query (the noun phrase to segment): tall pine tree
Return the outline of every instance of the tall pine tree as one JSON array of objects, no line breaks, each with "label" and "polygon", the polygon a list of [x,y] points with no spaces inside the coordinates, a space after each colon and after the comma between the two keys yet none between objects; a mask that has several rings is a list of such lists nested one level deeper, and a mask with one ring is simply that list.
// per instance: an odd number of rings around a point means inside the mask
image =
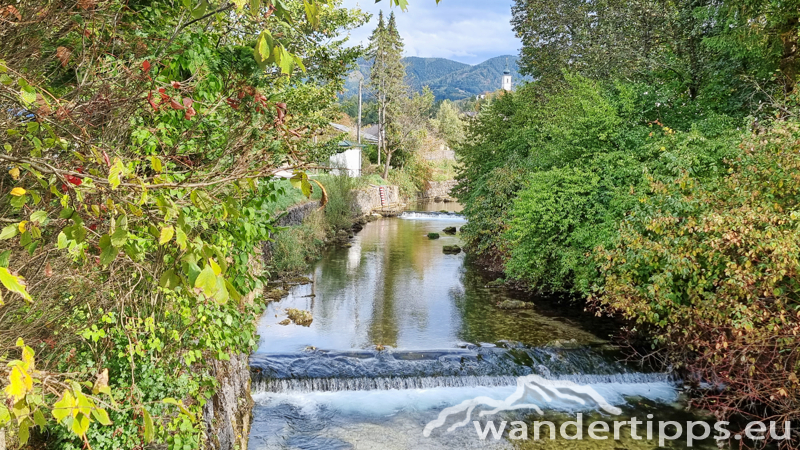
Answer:
[{"label": "tall pine tree", "polygon": [[368,86],[374,93],[377,100],[379,112],[379,152],[386,155],[383,177],[387,178],[392,154],[397,146],[387,143],[387,125],[391,120],[391,115],[398,110],[392,107],[401,99],[408,96],[408,88],[405,82],[406,70],[402,61],[403,43],[396,26],[396,21],[393,13],[391,13],[387,26],[382,11],[379,16],[378,25],[371,35],[367,56],[373,63]]}]

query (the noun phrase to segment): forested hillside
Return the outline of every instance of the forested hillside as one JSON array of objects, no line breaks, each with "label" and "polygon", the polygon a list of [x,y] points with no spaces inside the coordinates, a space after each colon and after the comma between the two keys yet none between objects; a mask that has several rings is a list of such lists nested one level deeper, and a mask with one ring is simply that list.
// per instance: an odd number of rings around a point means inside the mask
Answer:
[{"label": "forested hillside", "polygon": [[[458,100],[467,98],[487,92],[492,92],[500,89],[502,75],[508,65],[516,86],[527,80],[531,80],[531,77],[520,74],[516,56],[499,56],[473,66],[442,58],[431,58],[409,57],[403,58],[407,72],[407,82],[414,91],[421,92],[424,86],[429,86],[433,92],[437,100]],[[363,59],[358,60],[358,69],[348,74],[343,95],[346,98],[358,93],[358,77],[369,78],[371,63]],[[365,91],[365,96],[369,97],[371,93]]]}]

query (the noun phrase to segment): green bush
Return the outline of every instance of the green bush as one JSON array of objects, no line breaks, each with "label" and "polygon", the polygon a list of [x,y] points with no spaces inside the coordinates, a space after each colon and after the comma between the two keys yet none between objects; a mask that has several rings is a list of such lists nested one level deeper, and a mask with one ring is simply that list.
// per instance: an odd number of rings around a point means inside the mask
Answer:
[{"label": "green bush", "polygon": [[758,415],[767,410],[778,423],[800,416],[800,386],[796,378],[800,370],[800,353],[797,346],[800,329],[800,196],[800,125],[792,121],[747,139],[742,146],[745,150],[731,165],[730,175],[721,180],[693,178],[688,173],[668,183],[653,181],[651,190],[634,213],[620,225],[620,236],[615,245],[600,247],[595,254],[604,282],[595,297],[596,306],[634,320],[639,328],[646,329],[667,363],[686,369],[696,381],[712,381],[726,388],[709,399],[697,399],[699,406],[728,414],[733,407],[747,414]]}]

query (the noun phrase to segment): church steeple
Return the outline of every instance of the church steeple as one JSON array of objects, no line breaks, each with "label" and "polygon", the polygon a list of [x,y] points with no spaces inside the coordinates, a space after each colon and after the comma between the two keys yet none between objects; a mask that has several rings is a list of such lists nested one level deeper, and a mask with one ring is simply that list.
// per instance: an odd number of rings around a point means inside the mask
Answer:
[{"label": "church steeple", "polygon": [[508,66],[508,61],[506,58],[506,68],[503,74],[502,81],[502,89],[506,91],[511,91],[512,89],[512,80],[511,73]]}]

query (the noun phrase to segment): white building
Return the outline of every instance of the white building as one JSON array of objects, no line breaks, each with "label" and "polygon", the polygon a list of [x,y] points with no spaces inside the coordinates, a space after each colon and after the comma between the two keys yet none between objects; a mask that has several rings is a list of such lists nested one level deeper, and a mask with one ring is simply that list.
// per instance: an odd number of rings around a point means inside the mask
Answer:
[{"label": "white building", "polygon": [[511,91],[512,89],[512,77],[510,72],[508,68],[505,69],[502,79],[502,89],[506,91]]},{"label": "white building", "polygon": [[345,140],[339,143],[339,152],[331,156],[329,160],[329,166],[333,169],[330,173],[335,175],[346,174],[352,177],[360,177],[361,173],[362,157],[362,149],[363,145]]}]

